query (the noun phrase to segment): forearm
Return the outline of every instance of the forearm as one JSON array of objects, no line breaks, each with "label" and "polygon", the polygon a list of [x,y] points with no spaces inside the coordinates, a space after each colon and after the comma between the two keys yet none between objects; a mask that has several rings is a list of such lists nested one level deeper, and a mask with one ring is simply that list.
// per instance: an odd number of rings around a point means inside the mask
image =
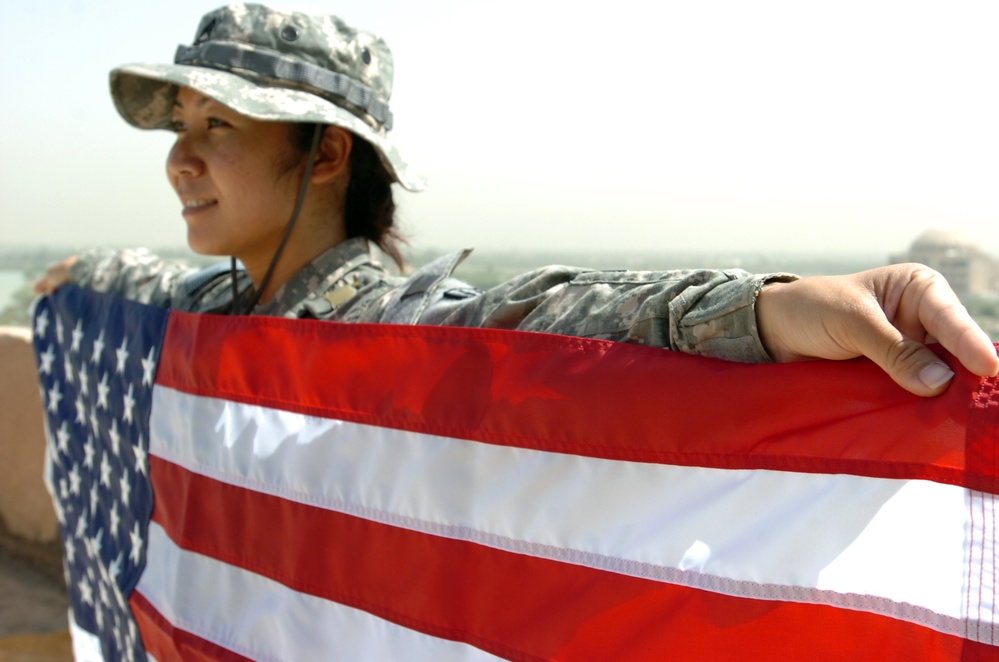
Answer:
[{"label": "forearm", "polygon": [[755,299],[765,282],[794,279],[789,275],[754,276],[740,270],[724,271],[701,270],[650,272],[619,271],[603,272],[567,267],[549,267],[522,276],[474,297],[450,302],[446,296],[426,312],[421,323],[525,330],[637,343],[744,362],[763,362],[771,360],[760,343],[755,314]]},{"label": "forearm", "polygon": [[181,276],[190,270],[184,265],[165,261],[143,249],[130,249],[119,251],[96,249],[83,254],[73,263],[70,272],[70,282],[99,291],[106,292],[144,303],[170,308],[180,285]]}]

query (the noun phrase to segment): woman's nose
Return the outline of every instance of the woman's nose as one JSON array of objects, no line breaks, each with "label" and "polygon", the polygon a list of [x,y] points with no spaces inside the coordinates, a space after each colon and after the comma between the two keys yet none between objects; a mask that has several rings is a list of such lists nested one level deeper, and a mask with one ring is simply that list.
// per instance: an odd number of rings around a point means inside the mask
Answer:
[{"label": "woman's nose", "polygon": [[167,165],[168,177],[173,181],[181,177],[199,176],[204,170],[204,162],[198,155],[192,140],[186,136],[180,134],[168,154]]}]

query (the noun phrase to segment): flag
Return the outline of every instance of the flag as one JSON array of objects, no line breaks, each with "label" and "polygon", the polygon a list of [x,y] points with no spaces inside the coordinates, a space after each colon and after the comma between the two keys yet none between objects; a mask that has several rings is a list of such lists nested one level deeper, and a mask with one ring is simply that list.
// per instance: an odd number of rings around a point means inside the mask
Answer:
[{"label": "flag", "polygon": [[751,366],[619,343],[499,330],[355,324],[169,312],[66,286],[35,305],[34,332],[49,434],[47,476],[61,523],[76,650],[102,659],[585,660],[984,660],[999,659],[996,625],[996,445],[999,427],[999,380],[974,377],[941,352],[957,374],[945,394],[929,400],[910,395],[867,360]]}]

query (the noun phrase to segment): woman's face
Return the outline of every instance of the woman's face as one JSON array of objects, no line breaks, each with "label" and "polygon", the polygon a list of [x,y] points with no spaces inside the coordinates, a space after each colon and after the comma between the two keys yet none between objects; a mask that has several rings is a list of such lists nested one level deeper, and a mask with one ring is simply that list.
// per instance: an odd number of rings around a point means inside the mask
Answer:
[{"label": "woman's face", "polygon": [[167,159],[167,175],[183,206],[182,214],[187,224],[189,245],[196,253],[237,256],[247,265],[260,262],[266,265],[274,254],[293,209],[297,178],[280,174],[292,152],[288,124],[250,119],[188,88],[180,88],[172,115],[177,137]]}]

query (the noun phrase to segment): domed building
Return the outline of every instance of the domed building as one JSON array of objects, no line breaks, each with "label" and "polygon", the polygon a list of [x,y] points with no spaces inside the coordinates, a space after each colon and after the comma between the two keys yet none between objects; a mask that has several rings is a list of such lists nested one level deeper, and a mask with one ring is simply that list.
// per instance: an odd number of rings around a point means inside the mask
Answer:
[{"label": "domed building", "polygon": [[972,241],[956,233],[932,228],[919,236],[913,243],[907,253],[891,256],[891,262],[917,262],[925,264],[943,274],[957,294],[962,297],[986,295],[999,293],[999,263],[993,258],[985,253]]}]

